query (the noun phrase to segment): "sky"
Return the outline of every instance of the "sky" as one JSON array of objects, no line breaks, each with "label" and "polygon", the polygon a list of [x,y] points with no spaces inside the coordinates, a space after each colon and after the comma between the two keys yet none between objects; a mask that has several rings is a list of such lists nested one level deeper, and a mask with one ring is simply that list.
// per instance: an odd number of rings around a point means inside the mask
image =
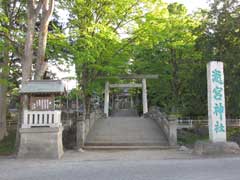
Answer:
[{"label": "sky", "polygon": [[[187,7],[189,13],[191,13],[199,9],[200,8],[208,8],[208,6],[209,6],[207,2],[209,0],[164,0],[164,2],[170,3],[177,2],[183,4]],[[70,72],[66,73],[62,72],[59,72],[56,67],[51,66],[50,68],[53,72],[57,73],[57,77],[60,79],[66,79],[67,77],[71,77],[75,76],[75,68],[73,67],[70,68]],[[76,80],[64,80],[66,84],[68,90],[69,90],[76,87]]]}]

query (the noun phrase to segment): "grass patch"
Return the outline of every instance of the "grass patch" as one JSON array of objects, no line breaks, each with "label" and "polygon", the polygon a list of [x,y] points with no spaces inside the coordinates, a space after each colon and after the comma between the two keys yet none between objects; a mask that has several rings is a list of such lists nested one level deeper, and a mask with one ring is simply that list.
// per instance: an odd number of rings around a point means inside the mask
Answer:
[{"label": "grass patch", "polygon": [[181,145],[191,146],[192,147],[196,141],[201,140],[208,140],[209,138],[208,134],[205,134],[199,133],[193,130],[187,129],[185,130],[183,129],[178,132],[178,144]]},{"label": "grass patch", "polygon": [[9,131],[8,134],[9,132],[8,136],[7,136],[1,141],[0,142],[0,155],[9,155],[14,153],[15,151],[15,145],[16,135],[16,131]]},{"label": "grass patch", "polygon": [[236,142],[239,146],[240,144],[240,128],[238,127],[227,127],[227,140],[230,141]]},{"label": "grass patch", "polygon": [[229,140],[233,137],[239,134],[240,134],[240,128],[236,127],[237,128],[231,127],[227,127],[227,139]]},{"label": "grass patch", "polygon": [[[208,131],[207,127],[206,129],[199,127],[196,128],[192,129],[184,129],[178,130],[178,143],[179,145],[183,145],[187,146],[192,147],[196,141],[201,140],[209,140]],[[228,141],[232,141],[238,143],[240,146],[240,128],[238,127],[227,127],[227,139]]]}]

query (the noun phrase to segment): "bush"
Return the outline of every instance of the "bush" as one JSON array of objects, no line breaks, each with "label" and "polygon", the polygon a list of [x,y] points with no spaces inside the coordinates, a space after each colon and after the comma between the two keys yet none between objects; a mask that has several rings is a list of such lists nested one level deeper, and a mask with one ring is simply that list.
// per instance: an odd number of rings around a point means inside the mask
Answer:
[{"label": "bush", "polygon": [[198,128],[196,129],[182,129],[178,130],[178,143],[179,145],[183,145],[187,146],[192,147],[197,140],[206,140],[210,137],[208,137],[208,132],[207,134],[205,128]]},{"label": "bush", "polygon": [[239,146],[240,144],[240,128],[228,127],[227,130],[227,137],[228,141],[232,141],[238,143]]},{"label": "bush", "polygon": [[10,131],[9,132],[8,136],[7,136],[1,141],[0,142],[0,155],[8,155],[12,154],[16,151],[15,148],[16,135],[16,131],[14,130]]}]

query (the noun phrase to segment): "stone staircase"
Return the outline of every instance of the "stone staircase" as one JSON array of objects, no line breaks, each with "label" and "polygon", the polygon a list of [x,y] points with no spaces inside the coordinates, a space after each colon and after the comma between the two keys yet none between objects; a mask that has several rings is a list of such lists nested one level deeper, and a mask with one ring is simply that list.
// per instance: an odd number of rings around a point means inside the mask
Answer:
[{"label": "stone staircase", "polygon": [[107,118],[96,121],[93,127],[89,133],[86,139],[85,145],[85,149],[122,149],[155,148],[169,148],[167,139],[166,138],[156,122],[151,119],[141,118],[136,115],[136,111],[130,110],[121,110],[123,111],[114,113],[112,117]]},{"label": "stone staircase", "polygon": [[114,117],[137,117],[138,115],[137,116],[137,111],[134,109],[121,109],[121,110],[114,112],[113,112],[111,116]]}]

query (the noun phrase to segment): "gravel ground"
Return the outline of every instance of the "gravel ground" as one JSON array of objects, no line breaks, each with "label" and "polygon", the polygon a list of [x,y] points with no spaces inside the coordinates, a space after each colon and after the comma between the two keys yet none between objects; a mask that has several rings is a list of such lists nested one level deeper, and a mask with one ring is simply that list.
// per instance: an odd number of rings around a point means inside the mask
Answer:
[{"label": "gravel ground", "polygon": [[159,180],[240,180],[240,173],[239,169],[240,165],[240,156],[206,157],[193,156],[190,152],[182,152],[174,150],[125,150],[115,151],[88,151],[82,152],[70,151],[66,152],[61,160],[32,160],[17,159],[10,157],[0,157],[0,180],[81,180]]}]

